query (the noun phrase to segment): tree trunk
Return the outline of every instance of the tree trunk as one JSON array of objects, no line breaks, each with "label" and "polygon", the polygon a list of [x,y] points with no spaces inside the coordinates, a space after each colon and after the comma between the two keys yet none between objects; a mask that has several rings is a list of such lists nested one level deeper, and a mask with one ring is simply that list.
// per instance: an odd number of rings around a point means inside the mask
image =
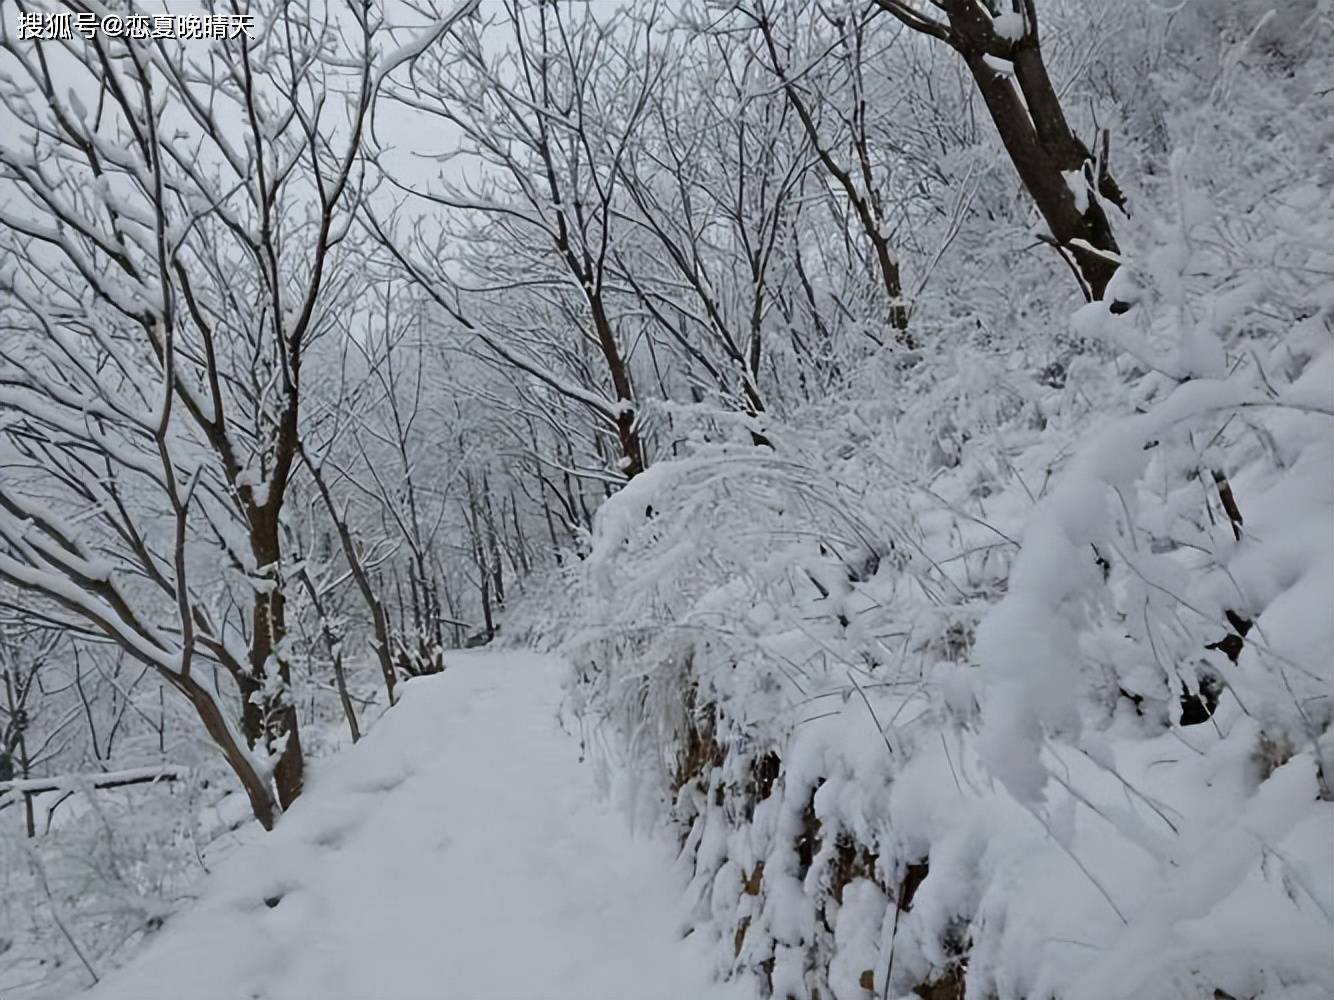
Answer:
[{"label": "tree trunk", "polygon": [[[1125,199],[1109,172],[1105,154],[1097,159],[1071,129],[1046,68],[1041,51],[1036,6],[1032,0],[1016,4],[1024,19],[1024,33],[1018,40],[997,36],[991,16],[977,0],[941,0],[948,22],[935,21],[899,0],[877,0],[879,6],[913,29],[945,41],[964,58],[1011,161],[1047,225],[1054,244],[1072,259],[1087,298],[1100,300],[1119,264],[1119,249],[1101,200],[1105,199],[1125,210]],[[996,60],[1012,62],[1014,78],[992,63]]]},{"label": "tree trunk", "polygon": [[627,367],[615,338],[600,292],[594,291],[589,294],[596,337],[609,371],[619,407],[616,419],[617,433],[622,454],[621,470],[627,479],[632,479],[646,468],[641,440],[638,431],[633,392]]},{"label": "tree trunk", "polygon": [[[282,748],[273,775],[280,805],[285,811],[299,796],[303,788],[304,770],[297,712],[292,696],[290,665],[283,652],[282,643],[286,635],[285,598],[280,577],[280,549],[278,507],[271,503],[252,510],[250,520],[252,554],[261,578],[273,586],[256,590],[253,608],[253,630],[250,661],[251,683],[243,686],[243,718],[247,740],[267,753]],[[271,668],[276,671],[281,687],[279,691],[265,690],[265,681]]]},{"label": "tree trunk", "polygon": [[[35,838],[35,820],[34,797],[31,791],[25,790],[23,794],[25,813],[25,822],[26,834],[29,839]],[[30,778],[30,772],[31,762],[28,755],[25,732],[20,731],[17,748],[20,767],[20,772],[22,779],[26,780]]]},{"label": "tree trunk", "polygon": [[1098,251],[1117,255],[1118,249],[1105,214],[1095,199],[1090,198],[1087,209],[1081,213],[1064,172],[1082,169],[1082,161],[1065,167],[1057,152],[1042,142],[1020,94],[1010,79],[990,66],[982,55],[965,58],[1012,163],[1046,223],[1055,242],[1071,254],[1092,299],[1100,299],[1118,264]]}]

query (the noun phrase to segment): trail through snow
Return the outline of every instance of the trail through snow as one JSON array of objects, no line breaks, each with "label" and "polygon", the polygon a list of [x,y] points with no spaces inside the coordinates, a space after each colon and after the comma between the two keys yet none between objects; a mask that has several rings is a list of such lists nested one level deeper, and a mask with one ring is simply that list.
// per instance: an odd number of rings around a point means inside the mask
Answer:
[{"label": "trail through snow", "polygon": [[678,939],[682,885],[672,874],[672,847],[661,837],[632,836],[622,815],[599,798],[590,769],[577,762],[578,746],[558,725],[561,665],[547,657],[510,653],[454,655],[446,673],[406,684],[403,701],[360,743],[314,771],[304,796],[273,833],[239,850],[212,875],[200,899],[173,918],[137,958],[86,996],[100,1000],[624,1000],[749,1000],[753,987],[715,982],[705,943]]}]

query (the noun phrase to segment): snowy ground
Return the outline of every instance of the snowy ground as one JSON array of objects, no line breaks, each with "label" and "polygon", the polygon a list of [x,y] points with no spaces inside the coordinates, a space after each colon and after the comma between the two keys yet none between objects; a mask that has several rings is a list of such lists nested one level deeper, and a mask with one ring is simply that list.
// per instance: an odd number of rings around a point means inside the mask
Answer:
[{"label": "snowy ground", "polygon": [[317,770],[304,797],[273,834],[237,852],[213,875],[200,901],[172,919],[140,956],[87,995],[98,1000],[427,1000],[744,1000],[754,994],[745,984],[714,984],[705,944],[678,938],[681,885],[671,876],[671,845],[631,834],[622,817],[598,797],[590,769],[578,763],[578,745],[557,725],[561,670],[557,661],[526,654],[455,654],[445,675],[408,683],[403,702],[362,742]]}]

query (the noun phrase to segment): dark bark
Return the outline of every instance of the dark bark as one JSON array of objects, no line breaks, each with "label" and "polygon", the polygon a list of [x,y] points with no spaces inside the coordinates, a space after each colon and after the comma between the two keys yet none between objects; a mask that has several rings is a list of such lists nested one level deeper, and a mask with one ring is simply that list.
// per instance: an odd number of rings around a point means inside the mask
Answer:
[{"label": "dark bark", "polygon": [[1010,78],[993,70],[981,55],[965,59],[1009,156],[1025,187],[1045,220],[1055,242],[1073,257],[1090,298],[1100,299],[1118,264],[1097,251],[1119,253],[1105,213],[1092,199],[1087,210],[1081,213],[1065,176],[1063,167],[1061,159],[1041,141],[1022,98]]},{"label": "dark bark", "polygon": [[[280,571],[279,517],[277,504],[271,503],[250,511],[251,549],[258,571],[276,584],[266,592],[257,589],[253,607],[253,630],[250,655],[250,682],[242,685],[244,733],[253,747],[281,746],[282,750],[273,774],[280,806],[285,810],[300,796],[304,780],[304,765],[296,708],[292,699],[290,665],[281,652],[281,644],[287,633],[284,587],[276,579]],[[281,691],[265,694],[262,686],[271,661],[281,682]]]},{"label": "dark bark", "polygon": [[[173,770],[163,770],[159,772],[124,777],[114,774],[92,778],[87,784],[96,789],[109,789],[161,782],[168,783],[176,781],[180,776]],[[46,783],[25,786],[23,790],[25,794],[34,795],[58,791],[65,787],[69,779],[53,778]],[[0,787],[0,795],[8,790]]]},{"label": "dark bark", "polygon": [[[1026,32],[1016,41],[997,36],[990,17],[975,0],[942,0],[947,22],[932,20],[898,0],[877,0],[879,6],[913,29],[943,40],[963,56],[1011,161],[1049,229],[1054,243],[1074,263],[1087,298],[1100,300],[1118,266],[1119,249],[1103,204],[1104,199],[1125,210],[1125,198],[1109,172],[1105,141],[1098,157],[1072,131],[1043,60],[1034,0],[1022,1]],[[1065,175],[1080,174],[1089,192],[1082,210]],[[987,59],[1012,61],[1014,76],[994,68]]]},{"label": "dark bark", "polygon": [[588,296],[592,307],[594,329],[599,347],[604,357],[619,407],[616,417],[616,429],[622,457],[621,470],[628,481],[646,468],[642,444],[638,431],[633,391],[627,367],[614,334],[601,292],[596,290]]},{"label": "dark bark", "polygon": [[255,769],[253,759],[236,740],[234,732],[221,712],[215,699],[193,677],[167,673],[162,677],[190,701],[206,731],[240,781],[250,803],[255,817],[266,830],[272,830],[278,817],[271,788]]}]

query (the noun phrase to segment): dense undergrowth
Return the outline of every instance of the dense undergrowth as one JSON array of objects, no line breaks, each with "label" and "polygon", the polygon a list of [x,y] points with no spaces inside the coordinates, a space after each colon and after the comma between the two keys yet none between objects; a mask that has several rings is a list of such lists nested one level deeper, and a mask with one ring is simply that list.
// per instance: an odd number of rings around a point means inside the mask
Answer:
[{"label": "dense undergrowth", "polygon": [[[1145,126],[1143,92],[1122,119],[1136,163],[1131,216],[1118,224],[1125,258],[1105,301],[1075,309],[1052,284],[1052,261],[1029,254],[986,276],[1012,294],[974,297],[963,316],[942,296],[916,314],[920,357],[874,359],[825,401],[763,426],[772,447],[755,447],[745,421],[685,407],[659,415],[681,431],[679,457],[653,465],[601,509],[584,559],[529,595],[506,628],[568,652],[577,669],[569,690],[591,752],[635,810],[666,814],[679,830],[695,908],[690,931],[716,938],[720,969],[754,971],[773,996],[798,1000],[1195,997],[1316,1000],[1334,987],[1328,942],[1334,917],[1328,850],[1334,825],[1330,692],[1334,564],[1334,201],[1334,112],[1325,17],[1304,21],[1305,40],[1274,44],[1247,7],[1204,54],[1173,51],[1136,81],[1157,109]],[[960,257],[995,263],[965,241]]]}]

